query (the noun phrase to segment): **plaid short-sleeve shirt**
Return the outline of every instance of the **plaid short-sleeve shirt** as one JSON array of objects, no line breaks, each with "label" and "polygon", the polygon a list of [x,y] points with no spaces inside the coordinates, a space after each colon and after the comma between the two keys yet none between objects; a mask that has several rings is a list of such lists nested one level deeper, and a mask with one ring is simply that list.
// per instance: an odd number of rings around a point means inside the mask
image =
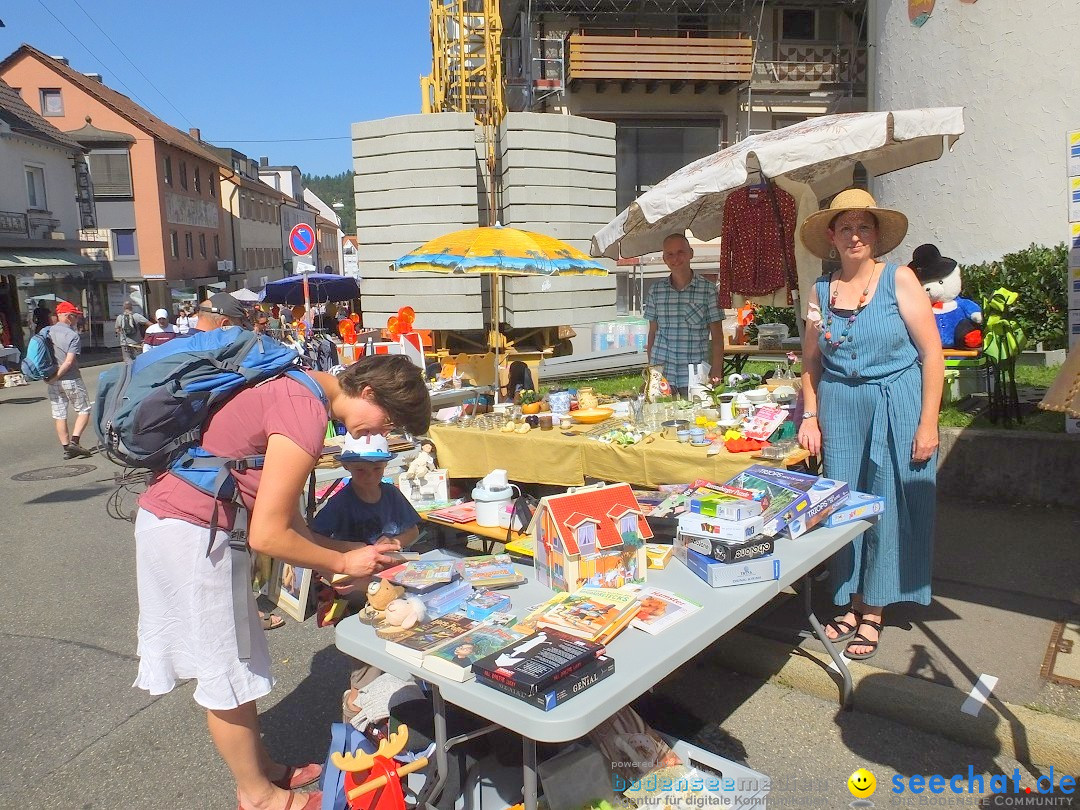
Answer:
[{"label": "plaid short-sleeve shirt", "polygon": [[689,381],[688,364],[703,362],[706,358],[711,324],[722,320],[724,315],[718,304],[715,285],[695,274],[689,285],[678,291],[672,286],[670,276],[653,284],[646,299],[643,312],[645,318],[658,324],[649,363],[663,365],[665,376],[672,385],[685,389]]}]

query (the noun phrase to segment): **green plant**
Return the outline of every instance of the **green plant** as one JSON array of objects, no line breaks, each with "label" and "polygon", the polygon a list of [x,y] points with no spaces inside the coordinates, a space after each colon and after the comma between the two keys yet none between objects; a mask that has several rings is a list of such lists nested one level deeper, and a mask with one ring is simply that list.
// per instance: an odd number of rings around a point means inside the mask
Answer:
[{"label": "green plant", "polygon": [[998,261],[961,267],[964,294],[983,306],[998,287],[1005,287],[1018,293],[1020,297],[1011,310],[1027,336],[1030,345],[1041,341],[1047,349],[1066,346],[1067,292],[1066,281],[1068,252],[1064,242],[1054,247],[1039,246],[1034,244],[1023,250],[1008,254]]}]

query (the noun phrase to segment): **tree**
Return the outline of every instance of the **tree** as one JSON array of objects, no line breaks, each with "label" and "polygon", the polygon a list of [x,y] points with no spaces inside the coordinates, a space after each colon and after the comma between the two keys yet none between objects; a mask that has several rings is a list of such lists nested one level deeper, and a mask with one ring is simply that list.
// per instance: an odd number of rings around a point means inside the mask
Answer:
[{"label": "tree", "polygon": [[341,226],[345,235],[356,236],[356,222],[352,172],[347,171],[337,175],[303,175],[303,184],[332,207],[337,203],[341,203],[343,207],[334,209],[341,219]]}]

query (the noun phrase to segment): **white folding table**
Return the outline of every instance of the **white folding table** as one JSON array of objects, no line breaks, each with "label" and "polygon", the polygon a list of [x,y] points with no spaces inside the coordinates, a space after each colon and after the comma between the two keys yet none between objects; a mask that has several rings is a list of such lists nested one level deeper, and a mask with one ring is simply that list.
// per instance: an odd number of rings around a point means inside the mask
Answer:
[{"label": "white folding table", "polygon": [[[676,559],[663,570],[648,570],[648,584],[672,591],[703,605],[699,612],[657,635],[648,635],[633,628],[625,630],[607,646],[617,665],[614,673],[579,696],[547,712],[472,680],[464,683],[452,681],[387,653],[384,640],[378,638],[372,627],[361,623],[354,615],[336,626],[336,646],[347,654],[402,678],[413,676],[430,684],[433,697],[437,776],[431,791],[424,791],[427,799],[435,799],[447,772],[447,741],[445,700],[495,724],[466,737],[470,738],[499,726],[515,732],[523,738],[523,795],[526,810],[535,810],[537,793],[536,742],[566,742],[580,738],[744,621],[778,594],[780,590],[798,581],[868,528],[869,524],[861,520],[838,528],[818,528],[796,540],[777,539],[774,553],[780,558],[780,580],[713,589]],[[512,598],[514,614],[523,615],[527,608],[551,598],[553,592],[530,577],[526,583],[502,592]],[[837,665],[844,680],[842,702],[847,707],[852,683],[844,661],[827,637],[806,601],[810,623]],[[424,559],[447,558],[445,550],[426,553]],[[448,741],[451,746],[465,738]]]}]

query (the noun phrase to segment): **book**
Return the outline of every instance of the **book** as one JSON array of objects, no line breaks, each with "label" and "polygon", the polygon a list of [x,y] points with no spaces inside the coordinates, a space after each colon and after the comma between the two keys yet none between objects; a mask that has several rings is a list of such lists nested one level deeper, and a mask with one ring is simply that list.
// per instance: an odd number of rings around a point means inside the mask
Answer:
[{"label": "book", "polygon": [[457,573],[466,581],[478,588],[492,588],[505,587],[523,582],[525,577],[518,572],[509,554],[502,554],[485,555],[463,558],[457,562]]},{"label": "book", "polygon": [[386,641],[386,652],[416,665],[421,664],[425,655],[445,643],[452,641],[476,627],[480,623],[460,613],[451,613],[444,616],[422,623]]},{"label": "book", "polygon": [[475,502],[464,502],[456,505],[433,510],[428,512],[424,517],[428,518],[451,523],[460,524],[474,522],[476,518]]},{"label": "book", "polygon": [[753,415],[746,417],[743,421],[740,431],[745,438],[754,439],[760,441],[766,441],[788,417],[788,409],[772,406],[761,406],[754,409]]},{"label": "book", "polygon": [[587,664],[572,674],[562,679],[546,690],[532,693],[514,688],[501,681],[489,677],[481,671],[476,674],[477,681],[539,708],[545,711],[549,711],[614,673],[615,669],[615,660],[607,656],[600,656],[595,663]]},{"label": "book", "polygon": [[824,526],[835,527],[859,520],[871,520],[884,511],[885,503],[882,497],[869,494],[851,491],[845,502],[840,505],[824,521]]},{"label": "book", "polygon": [[477,660],[496,653],[523,638],[524,635],[510,628],[485,623],[428,652],[423,658],[422,666],[434,673],[456,681],[467,681],[473,677],[472,664]]},{"label": "book", "polygon": [[527,634],[535,633],[538,629],[537,621],[547,611],[552,609],[563,601],[570,595],[565,592],[560,592],[555,594],[548,601],[531,606],[526,614],[515,622],[513,628]]},{"label": "book", "polygon": [[648,568],[653,569],[664,569],[670,560],[673,552],[673,546],[669,544],[662,544],[646,543],[645,548]]},{"label": "book", "polygon": [[810,507],[810,499],[807,493],[817,480],[817,476],[793,472],[764,465],[753,465],[720,486],[720,490],[729,494],[759,501],[762,508],[763,533],[774,537],[786,528],[787,523],[805,512]]},{"label": "book", "polygon": [[512,606],[511,600],[507,596],[491,590],[476,591],[465,603],[464,609],[467,617],[480,620],[487,619],[492,613],[501,613],[509,611]]},{"label": "book", "polygon": [[659,633],[696,612],[702,607],[699,603],[666,590],[650,586],[642,586],[635,592],[641,603],[630,625],[651,634]]},{"label": "book", "polygon": [[550,689],[557,682],[592,662],[605,652],[605,646],[552,630],[542,630],[526,636],[514,644],[474,662],[472,666],[474,674],[494,680],[531,695]]},{"label": "book", "polygon": [[426,591],[434,588],[442,584],[451,582],[454,577],[454,562],[450,560],[419,560],[407,562],[381,572],[379,576],[390,579],[395,583],[412,590]]},{"label": "book", "polygon": [[470,584],[461,580],[455,580],[438,586],[417,595],[428,610],[436,610],[450,603],[460,602],[469,598],[474,592]]},{"label": "book", "polygon": [[539,615],[536,621],[538,627],[546,627],[589,640],[597,640],[623,617],[637,608],[637,599],[634,594],[623,590],[589,587],[583,587]]}]

